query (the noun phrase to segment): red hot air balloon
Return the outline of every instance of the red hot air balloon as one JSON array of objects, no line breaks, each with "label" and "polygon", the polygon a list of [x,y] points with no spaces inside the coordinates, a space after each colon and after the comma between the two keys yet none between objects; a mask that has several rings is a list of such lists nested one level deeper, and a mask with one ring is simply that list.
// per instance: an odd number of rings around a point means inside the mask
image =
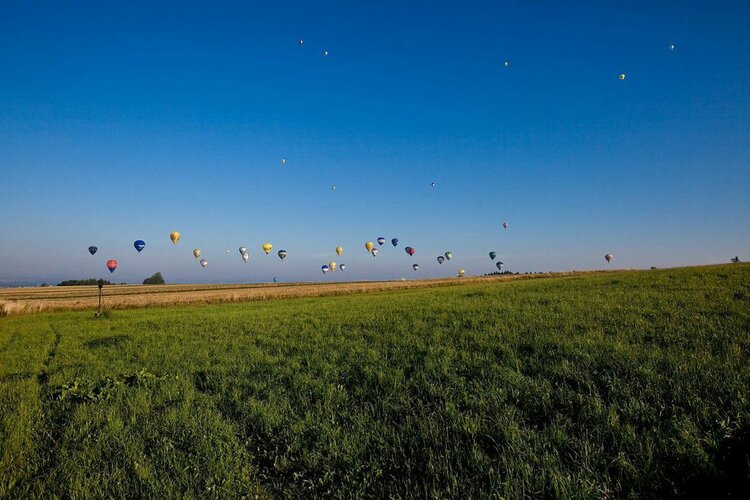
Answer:
[{"label": "red hot air balloon", "polygon": [[413,256],[415,252],[415,249],[411,247],[406,247],[405,250],[408,255]]},{"label": "red hot air balloon", "polygon": [[111,259],[107,261],[106,265],[110,272],[111,274],[115,271],[118,266],[118,263],[116,259]]}]

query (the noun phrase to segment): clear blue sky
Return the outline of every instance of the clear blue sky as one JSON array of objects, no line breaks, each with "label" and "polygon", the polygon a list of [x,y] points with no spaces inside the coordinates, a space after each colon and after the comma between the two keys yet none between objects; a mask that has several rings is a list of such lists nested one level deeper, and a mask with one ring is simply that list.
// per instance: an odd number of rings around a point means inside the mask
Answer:
[{"label": "clear blue sky", "polygon": [[[614,253],[616,267],[642,267],[724,262],[735,255],[750,259],[750,4],[746,1],[526,2],[467,2],[186,2],[157,6],[155,2],[2,2],[0,22],[0,281],[105,277],[107,258],[121,262],[112,279],[134,282],[160,270],[170,282],[294,280],[323,279],[319,266],[331,260],[347,263],[347,271],[324,277],[329,280],[453,275],[460,266],[473,275],[495,270],[486,254],[493,249],[513,272],[605,268],[604,253]],[[363,244],[380,236],[400,238],[399,248],[384,247],[375,260],[365,252]],[[202,270],[190,253],[200,246],[210,265]],[[449,249],[456,258],[440,267],[434,258]],[[237,247],[250,247],[250,265],[242,264]],[[260,245],[267,240],[275,245],[273,256],[263,256]],[[173,229],[184,235],[177,247],[167,237]],[[148,247],[139,255],[131,243],[144,238]],[[274,254],[281,247],[290,254],[282,263]],[[407,244],[418,250],[411,259],[402,250]],[[94,258],[85,250],[91,244],[100,247]],[[338,259],[332,250],[339,244],[346,252]]]}]

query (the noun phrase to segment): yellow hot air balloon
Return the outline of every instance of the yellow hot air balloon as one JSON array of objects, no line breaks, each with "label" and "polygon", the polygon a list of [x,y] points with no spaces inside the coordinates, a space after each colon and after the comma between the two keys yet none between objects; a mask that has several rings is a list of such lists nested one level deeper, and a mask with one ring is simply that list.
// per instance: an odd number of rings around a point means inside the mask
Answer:
[{"label": "yellow hot air balloon", "polygon": [[337,246],[335,250],[338,256],[342,255],[344,248],[340,246]]},{"label": "yellow hot air balloon", "polygon": [[465,270],[463,269],[459,269],[458,272],[458,277],[463,277],[465,273]]},{"label": "yellow hot air balloon", "polygon": [[366,248],[368,252],[370,252],[374,246],[374,243],[369,241],[365,244],[365,248]]},{"label": "yellow hot air balloon", "polygon": [[177,244],[177,243],[180,239],[181,235],[178,231],[174,231],[170,233],[170,240],[171,240],[173,244]]},{"label": "yellow hot air balloon", "polygon": [[331,261],[328,265],[330,270],[332,272],[336,270],[337,266],[336,262]]},{"label": "yellow hot air balloon", "polygon": [[201,256],[201,250],[197,248],[193,250],[193,254],[196,259],[199,259]]},{"label": "yellow hot air balloon", "polygon": [[270,253],[273,247],[272,244],[268,243],[264,243],[266,244],[263,244],[262,248],[265,253],[268,254]]}]

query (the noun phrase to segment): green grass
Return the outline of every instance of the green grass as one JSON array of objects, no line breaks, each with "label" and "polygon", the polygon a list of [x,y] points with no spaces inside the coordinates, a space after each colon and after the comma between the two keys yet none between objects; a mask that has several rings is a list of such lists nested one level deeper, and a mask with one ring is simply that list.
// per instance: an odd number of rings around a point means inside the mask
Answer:
[{"label": "green grass", "polygon": [[444,497],[507,496],[606,497],[739,494],[750,487],[750,265],[619,273],[347,296],[182,308],[115,311],[98,320],[88,311],[0,318],[0,497],[59,496],[229,496]]}]

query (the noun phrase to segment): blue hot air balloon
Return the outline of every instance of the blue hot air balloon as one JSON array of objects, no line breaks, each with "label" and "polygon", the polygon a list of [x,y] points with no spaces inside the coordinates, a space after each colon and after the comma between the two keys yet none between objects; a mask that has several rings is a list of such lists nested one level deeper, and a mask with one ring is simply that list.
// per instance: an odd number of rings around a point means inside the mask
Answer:
[{"label": "blue hot air balloon", "polygon": [[90,246],[89,248],[88,246],[88,251],[89,251],[91,255],[93,255],[97,252],[98,248],[95,246]]},{"label": "blue hot air balloon", "polygon": [[324,265],[320,267],[322,268],[321,269],[324,274],[328,272],[330,269],[328,265]]},{"label": "blue hot air balloon", "polygon": [[445,258],[442,256],[438,256],[437,259],[438,263],[441,264],[444,262]]},{"label": "blue hot air balloon", "polygon": [[493,260],[495,259],[497,255],[496,252],[492,251],[493,252],[489,252],[489,257]]},{"label": "blue hot air balloon", "polygon": [[377,240],[378,244],[382,246],[385,242],[386,241],[384,237],[378,237]]},{"label": "blue hot air balloon", "polygon": [[139,253],[145,248],[146,244],[143,240],[137,240],[134,242],[134,246],[135,248]]},{"label": "blue hot air balloon", "polygon": [[394,247],[397,246],[398,242],[399,242],[398,238],[393,238],[391,241],[391,242]]}]

